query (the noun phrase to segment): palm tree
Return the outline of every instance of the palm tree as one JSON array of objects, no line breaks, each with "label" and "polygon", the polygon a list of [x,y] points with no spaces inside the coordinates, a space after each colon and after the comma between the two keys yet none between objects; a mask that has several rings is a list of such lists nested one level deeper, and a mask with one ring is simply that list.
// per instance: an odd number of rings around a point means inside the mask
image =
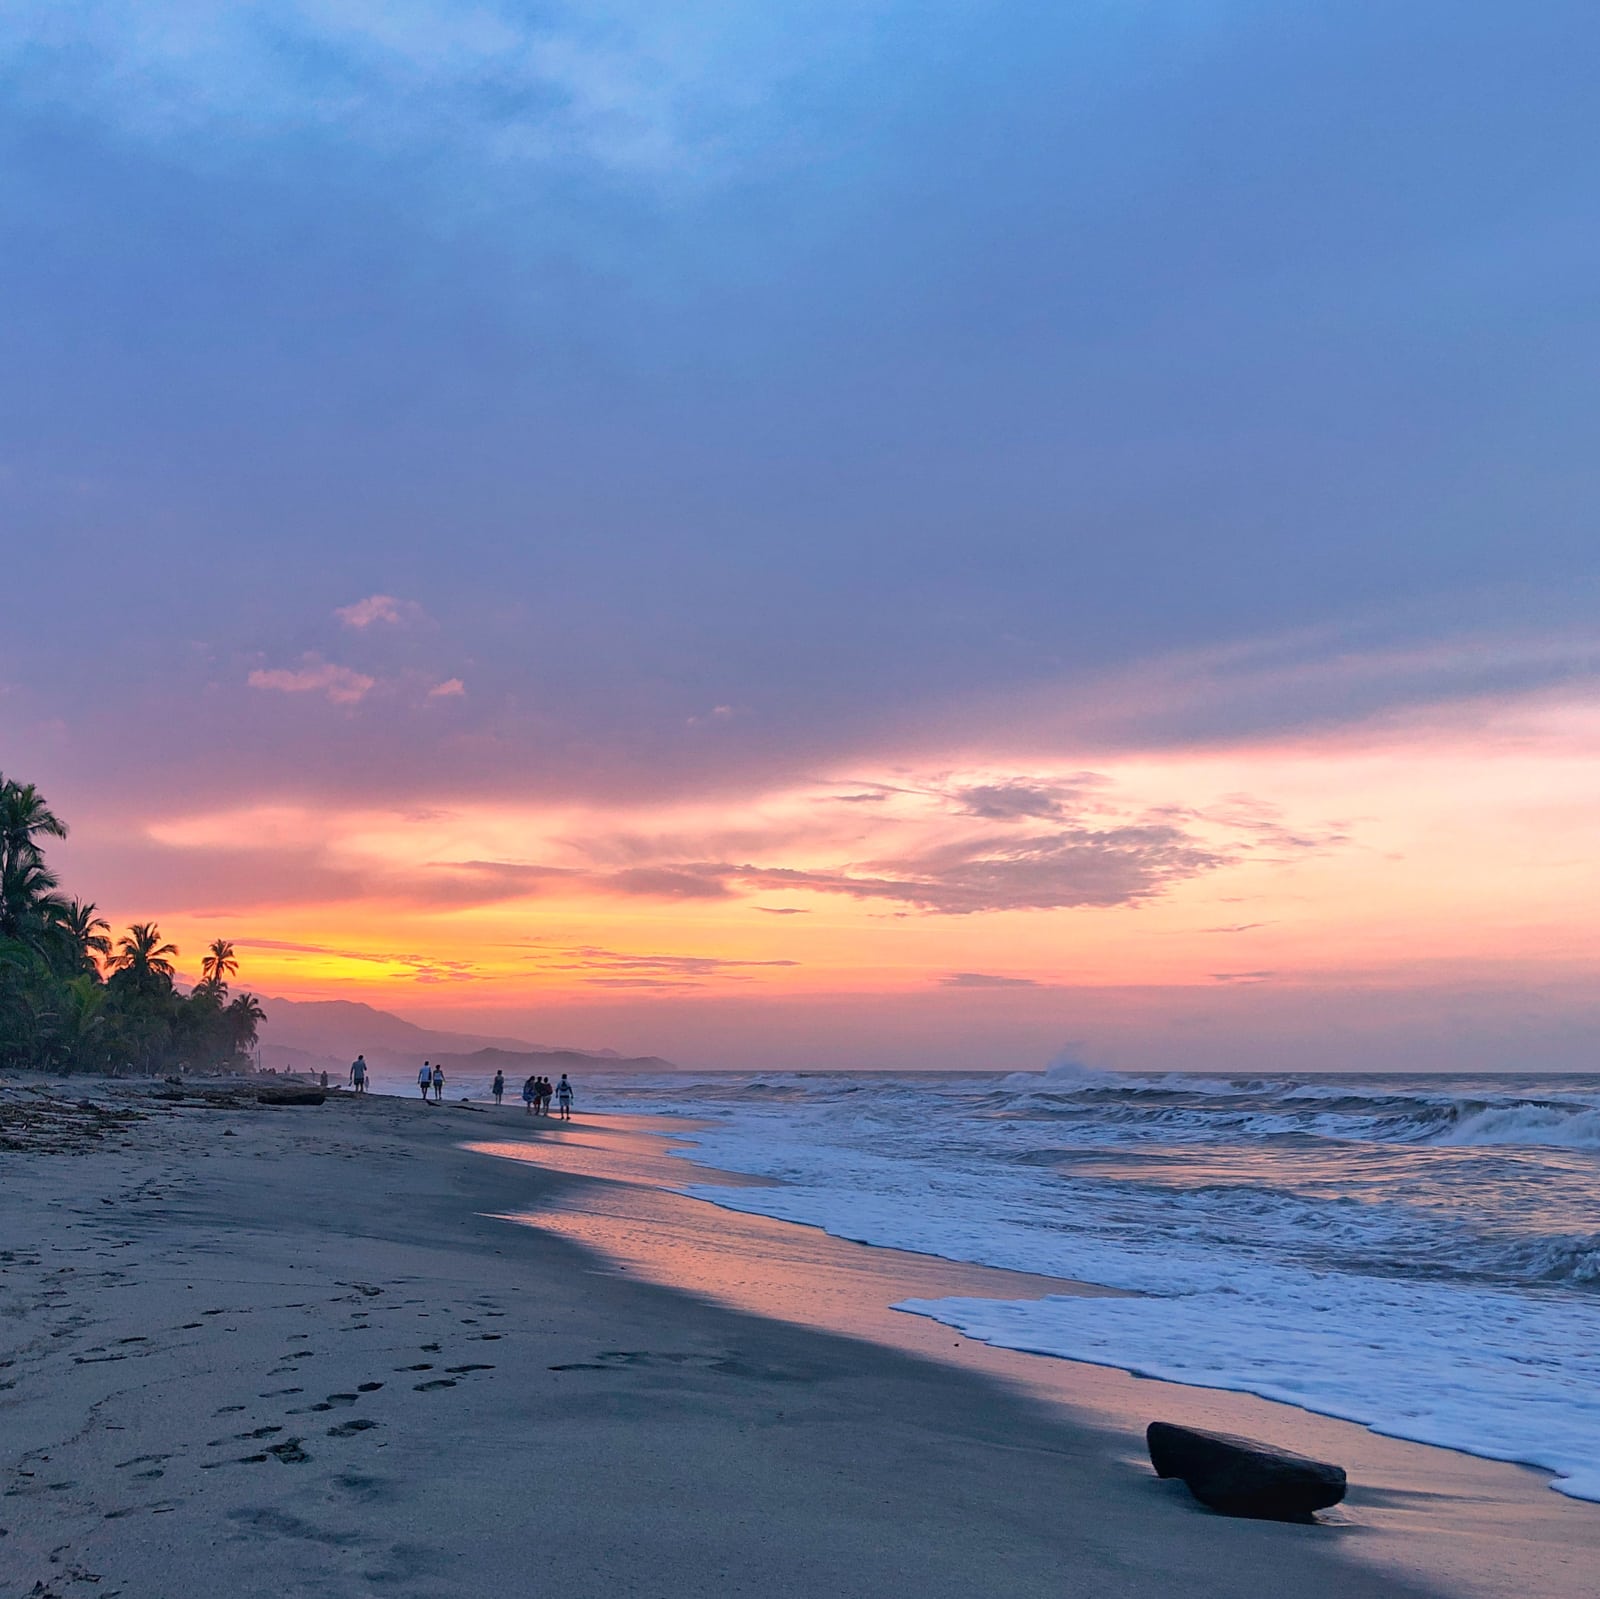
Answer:
[{"label": "palm tree", "polygon": [[51,812],[33,784],[23,785],[0,777],[0,937],[18,940],[37,950],[42,948],[66,904],[55,893],[59,880],[45,866],[36,841],[41,836],[66,837],[66,826]]},{"label": "palm tree", "polygon": [[63,986],[58,1017],[58,1045],[65,1055],[68,1066],[87,1067],[103,1064],[105,1055],[107,991],[90,975],[86,973],[67,981]]},{"label": "palm tree", "polygon": [[0,938],[14,939],[36,948],[45,942],[51,928],[66,910],[66,902],[57,895],[58,879],[43,864],[38,855],[23,850],[0,861]]},{"label": "palm tree", "polygon": [[68,828],[49,808],[35,785],[6,780],[0,775],[0,868],[27,859],[37,862],[40,854],[36,841],[40,837],[66,838]]},{"label": "palm tree", "polygon": [[180,954],[175,945],[162,942],[157,925],[151,924],[133,924],[118,942],[117,952],[112,962],[113,969],[130,973],[141,987],[155,979],[170,983],[176,972],[170,958]]},{"label": "palm tree", "polygon": [[83,974],[98,975],[100,959],[109,959],[111,951],[108,922],[98,915],[96,904],[75,899],[66,902],[64,910],[57,919],[58,929],[73,953],[77,970]]},{"label": "palm tree", "polygon": [[202,982],[215,988],[220,995],[227,993],[228,979],[238,972],[238,962],[235,957],[233,943],[220,937],[211,943],[208,953],[202,961]]},{"label": "palm tree", "polygon": [[236,1050],[240,1054],[246,1054],[255,1044],[260,1023],[266,1019],[266,1013],[254,995],[244,991],[226,1008]]}]

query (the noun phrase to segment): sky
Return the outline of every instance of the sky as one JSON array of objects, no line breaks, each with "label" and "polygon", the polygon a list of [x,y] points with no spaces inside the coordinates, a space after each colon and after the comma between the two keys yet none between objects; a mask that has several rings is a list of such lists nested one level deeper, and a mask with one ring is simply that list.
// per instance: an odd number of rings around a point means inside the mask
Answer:
[{"label": "sky", "polygon": [[210,938],[232,937],[256,993],[364,1000],[426,1023],[731,1067],[1040,1067],[1056,1057],[1137,1070],[1595,1068],[1600,838],[1600,453],[1595,452],[1600,16],[1592,5],[1270,0],[808,0],[542,5],[499,0],[13,0],[0,19],[0,772],[39,784],[73,832],[52,858],[117,923],[156,918],[192,975]]}]

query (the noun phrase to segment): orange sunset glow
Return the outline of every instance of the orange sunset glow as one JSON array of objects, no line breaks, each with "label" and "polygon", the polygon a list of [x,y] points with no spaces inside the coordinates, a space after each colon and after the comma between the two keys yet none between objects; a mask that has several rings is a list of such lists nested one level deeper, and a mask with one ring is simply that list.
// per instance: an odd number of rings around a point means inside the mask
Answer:
[{"label": "orange sunset glow", "polygon": [[1051,1038],[1114,1061],[1140,1055],[1126,1028],[1093,1020],[1113,991],[1161,991],[1152,1019],[1187,993],[1189,1007],[1325,1004],[1327,995],[1521,982],[1559,991],[1578,989],[1596,954],[1591,912],[1600,881],[1592,839],[1600,801],[1595,702],[1544,694],[1459,704],[1449,714],[1403,713],[1323,734],[1042,762],[1035,753],[858,760],[844,773],[716,796],[597,804],[458,801],[434,806],[231,804],[149,818],[133,840],[82,822],[71,847],[87,864],[116,851],[182,950],[199,950],[222,929],[235,940],[257,989],[295,999],[353,997],[419,1017],[468,1018],[505,1030],[554,1025],[609,1029],[636,1048],[668,1035],[679,1049],[738,1065],[741,1051],[803,1067],[814,1044],[725,1039],[717,1015],[779,1014],[801,1000],[875,1014],[868,1036],[920,1003],[986,1018],[1024,1015],[1031,1048]]}]

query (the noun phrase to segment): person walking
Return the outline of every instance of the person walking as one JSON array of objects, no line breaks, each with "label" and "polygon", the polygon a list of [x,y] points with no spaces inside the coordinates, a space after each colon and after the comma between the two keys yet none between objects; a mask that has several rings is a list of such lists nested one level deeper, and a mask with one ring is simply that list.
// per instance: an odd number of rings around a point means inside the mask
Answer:
[{"label": "person walking", "polygon": [[[367,1071],[367,1066],[364,1059],[364,1054],[358,1054],[357,1058],[351,1065],[349,1075],[351,1085],[357,1094],[363,1094],[365,1090]],[[323,1086],[326,1086],[325,1073]]]},{"label": "person walking", "polygon": [[442,1103],[442,1096],[445,1080],[445,1076],[441,1063],[434,1063],[431,1076],[434,1103]]},{"label": "person walking", "polygon": [[432,1071],[430,1063],[425,1061],[419,1071],[418,1078],[418,1083],[422,1099],[426,1104],[432,1081]]},{"label": "person walking", "polygon": [[567,1074],[563,1073],[554,1091],[559,1117],[563,1120],[570,1120],[573,1097],[573,1089],[568,1079]]},{"label": "person walking", "polygon": [[525,1104],[527,1114],[532,1115],[537,1096],[537,1085],[535,1077],[531,1075],[526,1080],[522,1089],[522,1098]]},{"label": "person walking", "polygon": [[547,1077],[541,1076],[539,1080],[539,1113],[546,1116],[550,1115],[550,1104],[553,1091],[552,1085]]},{"label": "person walking", "polygon": [[503,1071],[497,1070],[492,1083],[492,1092],[495,1104],[499,1106],[502,1102],[502,1098],[504,1090],[504,1078]]}]

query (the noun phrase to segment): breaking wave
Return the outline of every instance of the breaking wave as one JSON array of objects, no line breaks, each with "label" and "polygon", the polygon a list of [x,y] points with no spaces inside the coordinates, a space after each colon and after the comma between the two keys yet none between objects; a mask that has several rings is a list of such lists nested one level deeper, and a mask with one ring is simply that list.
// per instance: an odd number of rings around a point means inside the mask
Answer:
[{"label": "breaking wave", "polygon": [[614,1107],[696,1119],[685,1131],[688,1160],[780,1180],[775,1186],[685,1188],[718,1204],[824,1228],[844,1238],[1132,1290],[1137,1297],[927,1301],[903,1306],[999,1344],[1284,1400],[1405,1437],[1550,1469],[1564,1493],[1600,1497],[1600,1077],[1249,1076],[1117,1075],[1058,1060],[1046,1072],[972,1075],[717,1074],[614,1083],[606,1092]]}]

